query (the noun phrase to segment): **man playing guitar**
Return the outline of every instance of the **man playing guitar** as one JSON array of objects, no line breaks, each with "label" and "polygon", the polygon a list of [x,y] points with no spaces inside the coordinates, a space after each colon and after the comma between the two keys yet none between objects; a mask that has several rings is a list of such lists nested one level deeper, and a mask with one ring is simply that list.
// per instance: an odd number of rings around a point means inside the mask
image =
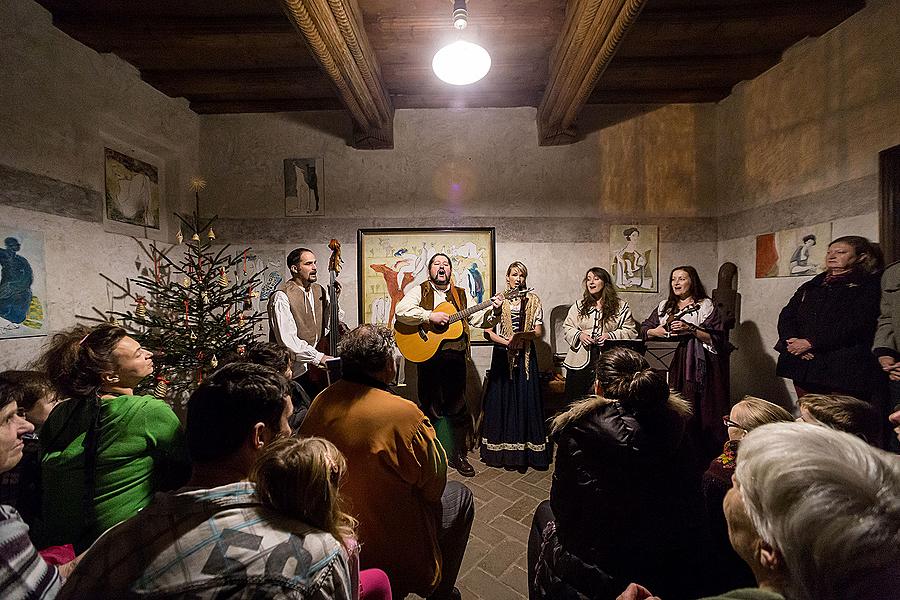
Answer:
[{"label": "man playing guitar", "polygon": [[[464,476],[472,476],[476,473],[467,459],[467,436],[472,424],[465,400],[466,378],[466,361],[469,345],[468,326],[489,327],[495,322],[504,296],[498,294],[491,299],[494,310],[485,309],[470,316],[464,326],[462,337],[444,342],[434,357],[418,365],[418,397],[423,412],[433,421],[445,417],[452,431],[452,442],[447,449],[448,464]],[[412,326],[429,323],[436,327],[445,327],[450,323],[452,315],[434,308],[444,302],[450,302],[459,312],[466,308],[466,291],[453,284],[451,260],[447,255],[438,252],[428,262],[429,280],[409,290],[396,306],[396,318],[399,323]]]}]

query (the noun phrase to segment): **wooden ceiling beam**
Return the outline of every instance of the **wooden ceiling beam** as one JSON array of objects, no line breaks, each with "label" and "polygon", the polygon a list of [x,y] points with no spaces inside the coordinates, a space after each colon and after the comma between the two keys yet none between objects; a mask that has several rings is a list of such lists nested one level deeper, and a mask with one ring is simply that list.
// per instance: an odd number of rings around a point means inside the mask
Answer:
[{"label": "wooden ceiling beam", "polygon": [[674,88],[651,88],[629,89],[622,88],[612,89],[596,89],[592,92],[587,101],[587,105],[627,104],[631,105],[697,103],[718,102],[730,94],[731,86],[717,88],[709,87],[684,89]]},{"label": "wooden ceiling beam", "polygon": [[231,114],[305,111],[344,110],[343,104],[336,98],[301,99],[295,98],[276,98],[265,100],[245,100],[223,99],[190,101],[190,109],[199,114]]},{"label": "wooden ceiling beam", "polygon": [[647,0],[577,0],[569,4],[563,29],[551,56],[549,82],[539,105],[537,120],[540,145],[553,145],[571,143],[578,139],[573,125],[578,114],[594,87],[597,80],[609,64],[625,34],[637,18]]},{"label": "wooden ceiling beam", "polygon": [[245,70],[141,70],[142,79],[172,97],[185,97],[192,101],[201,96],[226,96],[243,99],[257,98],[265,100],[271,98],[327,98],[335,96],[331,82],[316,67],[304,69],[297,68]]},{"label": "wooden ceiling beam", "polygon": [[815,19],[830,18],[840,22],[853,14],[865,6],[865,0],[755,0],[743,3],[718,0],[710,2],[687,0],[681,0],[668,6],[664,3],[653,2],[642,16],[642,21],[661,21],[665,23],[725,20],[793,19],[804,16]]},{"label": "wooden ceiling beam", "polygon": [[607,68],[595,89],[615,89],[619,88],[632,89],[699,88],[708,86],[713,88],[730,87],[739,81],[751,79],[775,65],[780,59],[780,53],[765,53],[750,55],[726,56],[648,57],[634,58],[617,56]]},{"label": "wooden ceiling beam", "polygon": [[352,145],[357,148],[393,148],[393,119],[394,109],[383,80],[376,56],[369,43],[356,0],[279,0],[284,12],[302,35],[321,68],[330,79],[351,115],[354,125]]}]

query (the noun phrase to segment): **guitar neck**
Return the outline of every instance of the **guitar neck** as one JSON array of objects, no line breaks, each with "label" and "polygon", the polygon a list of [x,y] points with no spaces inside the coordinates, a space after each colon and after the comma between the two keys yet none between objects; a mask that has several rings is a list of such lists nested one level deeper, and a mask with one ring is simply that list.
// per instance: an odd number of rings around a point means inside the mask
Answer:
[{"label": "guitar neck", "polygon": [[452,323],[459,320],[466,319],[470,316],[486,308],[492,304],[491,300],[487,300],[474,306],[465,309],[456,313],[449,318],[449,322]]}]

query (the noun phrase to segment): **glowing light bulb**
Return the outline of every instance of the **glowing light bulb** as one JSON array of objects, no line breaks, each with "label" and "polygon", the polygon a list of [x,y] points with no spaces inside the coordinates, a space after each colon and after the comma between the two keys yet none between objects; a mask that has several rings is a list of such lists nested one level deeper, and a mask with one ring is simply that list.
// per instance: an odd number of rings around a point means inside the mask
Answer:
[{"label": "glowing light bulb", "polygon": [[489,72],[491,65],[491,58],[487,51],[479,45],[470,42],[459,40],[448,45],[439,50],[435,55],[432,62],[433,69],[438,78],[447,83],[454,85],[467,85],[479,81]]}]

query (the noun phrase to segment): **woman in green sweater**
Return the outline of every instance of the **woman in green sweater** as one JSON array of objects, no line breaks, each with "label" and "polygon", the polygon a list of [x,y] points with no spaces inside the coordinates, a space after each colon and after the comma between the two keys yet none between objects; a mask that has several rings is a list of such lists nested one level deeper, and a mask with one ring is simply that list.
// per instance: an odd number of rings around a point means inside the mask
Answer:
[{"label": "woman in green sweater", "polygon": [[66,401],[54,410],[44,425],[41,438],[42,450],[43,524],[41,540],[44,545],[73,543],[76,553],[81,553],[108,528],[131,517],[148,504],[156,491],[177,487],[186,481],[189,469],[181,425],[178,418],[166,403],[151,396],[135,396],[132,389],[153,371],[152,353],[145,349],[122,328],[114,325],[103,324],[92,328],[78,326],[55,335],[39,363]]}]

